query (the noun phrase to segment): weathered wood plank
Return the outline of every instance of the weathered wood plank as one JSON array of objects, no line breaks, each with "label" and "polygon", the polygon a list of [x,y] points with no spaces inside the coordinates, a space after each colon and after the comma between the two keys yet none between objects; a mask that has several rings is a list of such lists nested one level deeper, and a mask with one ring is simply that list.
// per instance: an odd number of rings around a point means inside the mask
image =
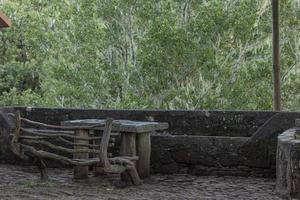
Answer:
[{"label": "weathered wood plank", "polygon": [[54,150],[57,150],[63,152],[74,154],[79,153],[77,154],[86,153],[100,153],[100,150],[88,149],[89,145],[87,142],[87,144],[81,143],[73,143],[75,144],[74,147],[81,147],[83,148],[76,149],[72,149],[56,145],[53,144],[49,142],[42,140],[22,139],[22,143],[25,143],[29,145],[40,144],[48,147]]},{"label": "weathered wood plank", "polygon": [[[46,129],[44,132],[38,131],[32,131],[26,128],[21,128],[22,131],[29,134],[40,136],[46,136],[50,138],[63,137],[74,139],[81,140],[100,140],[103,138],[101,137],[90,137],[86,136],[86,137],[74,135],[72,135],[61,133],[48,133]],[[86,129],[85,131],[87,131]]]},{"label": "weathered wood plank", "polygon": [[[149,122],[141,121],[121,120],[114,120],[112,127],[112,131],[119,132],[133,132],[138,133],[149,132],[157,130],[163,130],[168,128],[168,123],[160,122]],[[91,126],[97,124],[102,124],[102,126],[105,122],[105,120],[97,119],[83,119],[81,120],[71,120],[62,122],[61,124],[65,126],[74,126],[78,127],[83,126]]]},{"label": "weathered wood plank", "polygon": [[[98,147],[100,146],[100,140],[94,140],[92,141],[97,141],[98,143],[98,145],[88,144],[75,143],[61,137],[56,137],[58,138],[52,138],[57,141],[61,141],[72,146],[76,145],[80,146],[84,146],[92,148],[95,150],[99,149]],[[49,137],[45,136],[19,136],[19,140],[25,139],[30,140],[46,140],[50,139]],[[98,153],[99,152],[95,151],[95,155],[98,154]]]},{"label": "weathered wood plank", "polygon": [[37,150],[33,147],[29,145],[21,144],[22,148],[30,152],[35,156],[39,158],[55,159],[65,164],[67,164],[77,166],[84,166],[97,164],[100,161],[97,159],[71,159],[63,156],[48,152],[40,150]]},{"label": "weathered wood plank", "polygon": [[60,126],[47,124],[30,120],[25,118],[21,118],[22,122],[24,122],[35,126],[40,127],[51,129],[66,130],[84,129],[91,129],[96,128],[100,130],[103,130],[104,123],[98,124],[100,123],[92,124],[94,125],[82,126],[71,126],[73,125],[65,126]]},{"label": "weathered wood plank", "polygon": [[57,130],[45,129],[29,128],[22,128],[23,130],[25,129],[27,131],[41,133],[51,133],[62,134],[75,135],[75,131],[73,130]]}]

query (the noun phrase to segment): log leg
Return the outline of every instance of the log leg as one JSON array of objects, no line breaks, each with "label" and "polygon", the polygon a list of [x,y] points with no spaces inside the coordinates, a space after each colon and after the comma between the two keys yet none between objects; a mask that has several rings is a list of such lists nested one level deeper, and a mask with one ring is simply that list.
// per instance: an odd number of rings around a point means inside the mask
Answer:
[{"label": "log leg", "polygon": [[[136,134],[134,133],[121,133],[121,144],[120,155],[123,156],[136,156]],[[126,182],[130,181],[130,177],[129,177],[127,172],[125,172],[121,174],[121,180]]]},{"label": "log leg", "polygon": [[38,158],[36,162],[37,162],[37,165],[39,169],[41,177],[41,180],[48,180],[47,170],[46,165],[42,159]]},{"label": "log leg", "polygon": [[142,181],[141,181],[137,171],[134,165],[129,165],[125,168],[127,168],[126,171],[128,175],[130,178],[131,182],[135,185],[141,185],[142,183]]},{"label": "log leg", "polygon": [[[74,169],[74,179],[81,179],[88,178],[88,166],[75,166]],[[88,137],[89,135],[89,134],[88,130],[87,130],[80,129],[75,131],[75,136]],[[88,159],[89,157],[89,153],[74,153],[73,157],[75,158],[73,159]],[[86,140],[75,139],[74,142],[76,144],[76,143],[85,144],[89,144],[89,142],[90,141]],[[81,146],[77,146],[75,145],[74,148],[75,150],[84,149],[88,149],[88,147]]]},{"label": "log leg", "polygon": [[[94,172],[96,176],[106,175],[104,174],[106,174],[103,168],[104,167],[99,167],[95,166],[94,168]],[[98,147],[94,149],[99,150],[100,150],[100,146],[101,140],[93,140],[93,144],[98,146]],[[98,137],[102,135],[99,133],[102,133],[98,130],[93,130],[93,132],[91,133],[93,133],[95,137]],[[96,152],[94,155],[94,158],[98,158],[99,155]]]},{"label": "log leg", "polygon": [[150,132],[148,133],[138,133],[137,136],[137,154],[139,158],[137,162],[137,170],[140,177],[149,177],[150,175],[150,165],[151,147],[151,137]]}]

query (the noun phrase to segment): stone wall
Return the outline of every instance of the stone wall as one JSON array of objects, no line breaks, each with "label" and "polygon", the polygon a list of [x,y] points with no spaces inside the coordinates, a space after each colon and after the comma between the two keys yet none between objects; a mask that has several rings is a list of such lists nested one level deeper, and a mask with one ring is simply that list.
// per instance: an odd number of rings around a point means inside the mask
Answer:
[{"label": "stone wall", "polygon": [[277,138],[278,134],[295,125],[295,119],[300,117],[300,113],[293,113],[283,112],[279,113],[273,112],[221,111],[182,111],[138,110],[98,110],[64,109],[36,108],[15,107],[14,110],[20,110],[22,115],[27,118],[38,121],[53,124],[58,124],[62,121],[66,120],[90,118],[102,118],[111,117],[115,119],[122,119],[169,122],[170,128],[163,132],[153,134],[152,139],[152,154],[151,159],[152,167],[152,171],[158,173],[177,173],[186,172],[199,175],[230,175],[275,177],[276,161],[276,152]]},{"label": "stone wall", "polygon": [[243,137],[206,136],[174,136],[152,136],[152,168],[154,172],[165,173],[190,173],[196,175],[223,175],[246,176],[273,177],[275,173],[275,168],[266,163],[265,157],[261,153],[261,158],[253,159],[249,162],[250,157],[244,155],[242,151],[243,147],[247,142],[249,138]]},{"label": "stone wall", "polygon": [[91,118],[100,118],[111,117],[115,119],[126,119],[135,120],[168,122],[170,127],[167,131],[173,135],[190,135],[215,136],[249,137],[262,125],[271,117],[277,113],[271,112],[257,112],[235,111],[191,111],[169,110],[97,110],[89,109],[91,110],[75,109],[58,109],[36,108],[27,108],[21,107],[16,109],[21,110],[23,115],[31,119],[55,124],[59,124],[60,121],[72,119]]}]

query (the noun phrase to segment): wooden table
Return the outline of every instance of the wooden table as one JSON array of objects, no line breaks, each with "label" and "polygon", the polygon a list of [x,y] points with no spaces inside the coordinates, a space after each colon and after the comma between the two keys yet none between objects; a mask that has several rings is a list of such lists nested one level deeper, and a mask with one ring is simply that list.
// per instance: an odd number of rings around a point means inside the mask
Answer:
[{"label": "wooden table", "polygon": [[[141,121],[119,120],[114,120],[112,128],[112,131],[121,133],[121,145],[120,152],[121,156],[134,156],[138,155],[139,159],[136,164],[137,170],[141,178],[142,177],[148,177],[150,174],[150,167],[151,145],[151,132],[159,130],[163,130],[168,128],[168,123],[160,122],[147,122]],[[104,124],[106,120],[100,119],[84,119],[80,120],[76,120],[64,121],[61,124],[65,126],[91,126],[99,124]],[[78,174],[79,177],[83,177],[87,176],[88,168],[79,167],[81,168],[73,172]],[[87,136],[91,130],[76,130],[78,136]],[[92,131],[97,129],[98,128],[93,128]],[[86,155],[77,155],[80,157]]]}]

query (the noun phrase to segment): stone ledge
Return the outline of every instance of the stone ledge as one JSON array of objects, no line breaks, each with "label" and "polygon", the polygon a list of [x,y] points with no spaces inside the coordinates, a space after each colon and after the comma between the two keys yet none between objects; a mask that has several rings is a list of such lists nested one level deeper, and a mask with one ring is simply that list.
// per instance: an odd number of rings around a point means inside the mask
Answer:
[{"label": "stone ledge", "polygon": [[[261,152],[260,148],[256,152],[251,152],[257,155],[259,151],[261,157],[265,158],[263,160],[256,158],[258,156],[250,156],[240,151],[249,139],[248,137],[233,137],[199,136],[175,136],[170,135],[166,136],[152,136],[152,147],[151,160],[153,172],[170,174],[175,173],[188,173],[196,175],[221,175],[244,176],[269,177],[274,177],[275,173],[275,167],[270,166],[267,158],[269,153]],[[262,157],[261,154],[266,154]]]}]

